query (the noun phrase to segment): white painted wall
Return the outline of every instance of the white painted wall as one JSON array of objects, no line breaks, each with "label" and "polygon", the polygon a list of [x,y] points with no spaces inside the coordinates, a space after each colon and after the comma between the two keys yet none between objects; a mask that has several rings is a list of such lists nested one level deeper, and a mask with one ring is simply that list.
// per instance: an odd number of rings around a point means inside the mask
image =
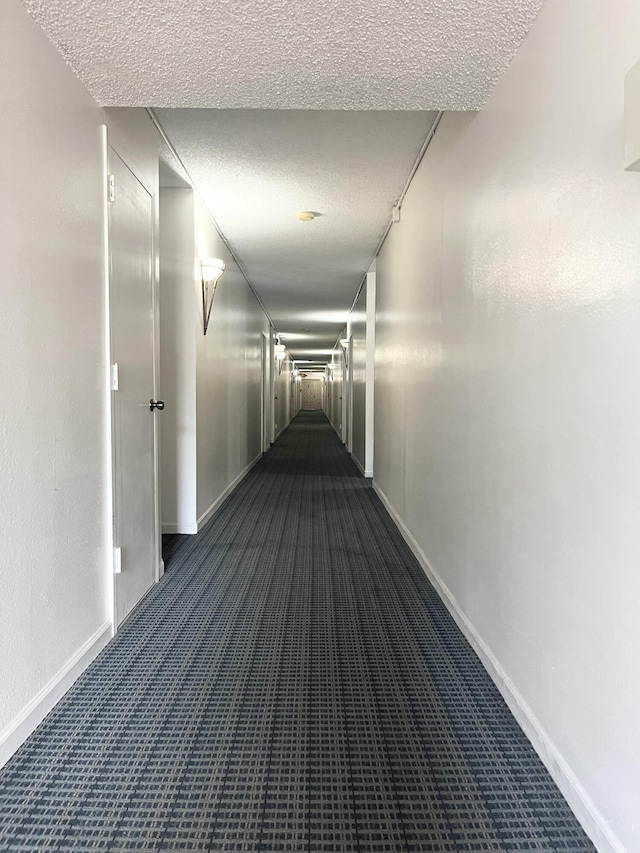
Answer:
[{"label": "white painted wall", "polygon": [[[100,110],[17,0],[5,0],[0,11],[0,88],[4,124],[11,132],[0,134],[1,194],[0,209],[0,308],[3,365],[0,422],[4,501],[0,501],[0,520],[4,534],[0,574],[0,764],[8,758],[111,636],[112,570],[109,531],[111,526],[104,256],[105,189],[103,124],[108,125],[108,139],[157,201],[159,141],[144,110]],[[220,501],[260,451],[260,339],[269,326],[264,313],[201,210],[194,214],[191,204],[189,259],[180,259],[186,234],[164,232],[165,261],[175,281],[190,267],[191,343],[197,361],[187,383],[184,360],[190,344],[185,340],[173,373],[165,361],[167,384],[194,409],[193,386],[199,390],[196,418],[198,478],[191,495],[193,517],[200,518]],[[193,275],[194,254],[222,256],[227,262],[207,339],[199,335],[200,302]],[[178,314],[164,322],[176,329],[188,325],[184,298],[164,291]],[[193,433],[193,421],[177,421],[174,429]]]},{"label": "white painted wall", "polygon": [[345,445],[349,453],[352,449],[352,422],[353,414],[352,407],[353,403],[352,390],[352,343],[350,325],[348,321],[347,329],[342,339],[345,343],[340,348],[343,361],[342,402],[342,423],[341,430],[342,440]]},{"label": "white painted wall", "polygon": [[[301,381],[298,375],[293,374],[292,379],[293,379],[291,388],[292,406],[292,417],[295,417],[301,409],[302,403],[302,392]],[[324,401],[324,396],[321,389],[320,397],[321,401],[321,409]]]},{"label": "white painted wall", "polygon": [[0,274],[1,360],[0,463],[2,470],[0,589],[0,762],[6,758],[110,635],[110,578],[107,574],[105,536],[107,512],[105,456],[106,452],[103,278],[103,182],[101,140],[103,114],[17,0],[4,0],[0,12],[0,98],[4,131],[0,135]]},{"label": "white painted wall", "polygon": [[[249,287],[197,196],[195,202],[195,257],[218,257],[225,261],[226,269],[218,284],[207,334],[196,333],[196,348],[197,518],[199,527],[205,523],[231,489],[261,455],[261,356],[262,334],[269,331],[269,322],[254,294]],[[201,315],[201,284],[193,281],[193,295],[198,319]]]},{"label": "white painted wall", "polygon": [[162,529],[164,533],[193,533],[197,531],[196,480],[197,463],[196,438],[196,336],[201,333],[201,313],[194,297],[194,258],[195,234],[193,189],[163,187],[160,191],[160,394],[166,406],[160,417],[161,447],[161,507]]},{"label": "white painted wall", "polygon": [[367,289],[366,312],[366,386],[365,409],[365,443],[364,474],[368,477],[373,477],[374,471],[374,451],[375,443],[374,439],[375,425],[375,375],[376,331],[376,263],[375,260],[367,274],[366,285]]},{"label": "white painted wall", "polygon": [[[197,533],[241,478],[261,455],[262,380],[261,353],[263,335],[270,335],[269,321],[199,199],[191,189],[162,188],[160,210],[161,348],[161,390],[166,406],[162,416],[162,514],[164,532]],[[207,334],[203,335],[201,282],[193,275],[198,258],[219,256],[227,266],[217,286]]]},{"label": "white painted wall", "polygon": [[640,6],[633,0],[547,0],[522,48],[481,115],[446,114],[407,195],[400,223],[392,228],[377,265],[376,454],[375,483],[453,601],[503,689],[522,704],[517,713],[555,773],[577,813],[602,850],[640,850],[640,619],[640,542],[638,518],[640,503],[640,175],[623,171],[623,80],[640,55]]},{"label": "white painted wall", "polygon": [[350,326],[352,337],[352,408],[353,412],[352,433],[352,456],[363,474],[367,477],[373,477],[374,391],[375,359],[375,294],[376,276],[374,264],[367,274],[366,278],[350,313]]},{"label": "white painted wall", "polygon": [[365,283],[361,288],[350,314],[350,325],[352,336],[352,409],[353,413],[352,434],[352,455],[356,463],[363,473],[365,469],[366,443],[366,420],[367,338],[366,315],[367,296]]},{"label": "white painted wall", "polygon": [[[120,108],[110,107],[104,109],[108,127],[109,144],[114,148],[154,199],[154,209],[157,229],[159,180],[159,161],[158,156],[160,140],[157,131],[146,110],[142,108]],[[155,233],[153,239],[158,239]]]},{"label": "white painted wall", "polygon": [[289,405],[290,417],[289,421],[291,421],[299,411],[301,407],[301,383],[299,380],[293,364],[291,362],[289,376]]},{"label": "white painted wall", "polygon": [[295,413],[294,410],[294,401],[291,394],[291,379],[293,367],[289,353],[287,351],[286,357],[281,363],[281,367],[276,360],[274,364],[274,374],[275,388],[274,401],[275,423],[275,434],[276,438],[286,429]]},{"label": "white painted wall", "polygon": [[342,354],[341,348],[338,344],[334,349],[331,361],[334,368],[328,371],[328,416],[332,425],[342,440],[342,423],[343,413],[342,411],[343,399],[344,360]]},{"label": "white painted wall", "polygon": [[263,418],[262,423],[262,451],[268,450],[274,439],[275,434],[274,425],[274,368],[273,331],[270,325],[267,330],[263,330],[261,351],[262,361],[261,367],[262,375],[262,386],[261,401]]}]

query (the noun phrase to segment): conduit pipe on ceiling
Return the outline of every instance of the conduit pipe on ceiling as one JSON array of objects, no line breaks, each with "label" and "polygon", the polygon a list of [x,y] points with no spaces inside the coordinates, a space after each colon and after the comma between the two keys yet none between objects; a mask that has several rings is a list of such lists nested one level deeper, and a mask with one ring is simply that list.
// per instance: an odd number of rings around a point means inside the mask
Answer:
[{"label": "conduit pipe on ceiling", "polygon": [[[420,150],[404,187],[397,201],[393,207],[394,210],[400,210],[404,198],[433,138],[440,122],[444,114],[444,111],[438,111],[425,140]],[[394,222],[393,214],[376,248],[368,268],[369,269],[377,257],[387,236]],[[349,313],[352,312],[359,297],[362,289],[366,281],[366,273],[357,290],[351,307]],[[337,346],[340,339],[339,336],[334,346]]]},{"label": "conduit pipe on ceiling", "polygon": [[[399,210],[407,193],[413,179],[434,136],[440,122],[444,114],[444,111],[438,111],[433,123],[417,157],[409,176],[395,206]],[[376,256],[384,240],[383,237],[374,256]],[[393,218],[387,229],[385,237],[393,222]]]}]

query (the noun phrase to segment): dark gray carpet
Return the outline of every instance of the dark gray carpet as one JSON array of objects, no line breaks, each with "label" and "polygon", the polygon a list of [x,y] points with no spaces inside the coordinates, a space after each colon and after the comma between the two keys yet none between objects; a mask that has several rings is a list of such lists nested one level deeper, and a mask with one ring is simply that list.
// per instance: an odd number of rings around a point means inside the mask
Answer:
[{"label": "dark gray carpet", "polygon": [[4,851],[395,851],[594,851],[479,662],[448,615],[371,488],[358,473],[322,415],[304,412],[239,486],[207,528],[196,537],[178,537],[168,543],[168,571],[119,634],[0,775],[0,849]]}]

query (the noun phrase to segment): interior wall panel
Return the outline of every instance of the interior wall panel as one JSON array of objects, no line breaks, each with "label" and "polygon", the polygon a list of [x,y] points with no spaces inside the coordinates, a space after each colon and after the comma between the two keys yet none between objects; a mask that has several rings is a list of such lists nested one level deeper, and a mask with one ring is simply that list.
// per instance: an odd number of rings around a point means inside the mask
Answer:
[{"label": "interior wall panel", "polygon": [[638,59],[640,8],[630,0],[568,2],[547,0],[521,49],[481,114],[446,114],[403,203],[401,222],[392,227],[377,264],[376,484],[452,597],[540,734],[581,818],[603,850],[639,850],[640,752],[640,678],[639,566],[640,446],[640,192],[639,175],[623,171],[623,85],[625,73]]},{"label": "interior wall panel", "polygon": [[[195,198],[195,257],[222,257],[227,267],[217,286],[207,335],[196,332],[197,513],[201,524],[228,488],[261,454],[261,349],[263,332],[268,332],[269,324],[265,314],[232,258],[200,201]],[[200,284],[194,281],[194,303],[201,312]]]},{"label": "interior wall panel", "polygon": [[352,455],[363,472],[366,464],[366,415],[367,371],[367,325],[366,321],[367,293],[365,282],[352,309],[350,316],[350,325],[352,340],[352,410],[353,414],[352,431]]},{"label": "interior wall panel", "polygon": [[95,642],[110,628],[111,616],[105,532],[107,515],[105,334],[103,239],[104,186],[101,129],[106,117],[17,0],[2,3],[0,34],[0,96],[3,130],[0,134],[0,300],[2,369],[0,418],[2,483],[0,513],[3,541],[0,557],[0,761],[5,741],[22,721],[35,720],[70,673],[77,673],[95,653]]}]

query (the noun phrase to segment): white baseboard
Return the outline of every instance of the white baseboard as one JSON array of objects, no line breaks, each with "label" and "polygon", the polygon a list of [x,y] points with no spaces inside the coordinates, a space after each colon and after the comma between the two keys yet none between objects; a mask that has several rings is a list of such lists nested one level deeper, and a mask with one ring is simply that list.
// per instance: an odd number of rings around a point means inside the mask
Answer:
[{"label": "white baseboard", "polygon": [[274,442],[280,437],[291,424],[295,415],[288,420],[288,422],[275,434],[274,438]]},{"label": "white baseboard", "polygon": [[198,531],[197,523],[193,522],[189,523],[168,523],[162,522],[162,534],[196,534]]},{"label": "white baseboard", "polygon": [[539,756],[585,831],[600,853],[629,853],[613,831],[605,817],[598,808],[505,671],[498,660],[463,611],[453,594],[434,569],[417,542],[381,489],[374,480],[373,487],[449,612],[473,648],[503,697],[512,713]]},{"label": "white baseboard", "polygon": [[224,501],[254,466],[258,463],[264,454],[260,453],[248,464],[226,488],[222,493],[200,517],[197,522],[197,533],[211,519]]},{"label": "white baseboard", "polygon": [[359,459],[351,452],[351,457],[354,462],[362,474],[366,478],[373,478],[373,471],[367,471],[362,465]]},{"label": "white baseboard", "polygon": [[111,639],[113,635],[112,625],[108,622],[103,624],[56,674],[36,695],[21,712],[0,734],[0,766],[4,765],[70,688],[82,673]]},{"label": "white baseboard", "polygon": [[363,476],[366,476],[364,468],[357,457],[352,453],[350,454],[351,458]]},{"label": "white baseboard", "polygon": [[342,443],[344,444],[343,440],[342,442],[342,437],[340,429],[330,420],[329,422],[331,426],[334,430]]}]

